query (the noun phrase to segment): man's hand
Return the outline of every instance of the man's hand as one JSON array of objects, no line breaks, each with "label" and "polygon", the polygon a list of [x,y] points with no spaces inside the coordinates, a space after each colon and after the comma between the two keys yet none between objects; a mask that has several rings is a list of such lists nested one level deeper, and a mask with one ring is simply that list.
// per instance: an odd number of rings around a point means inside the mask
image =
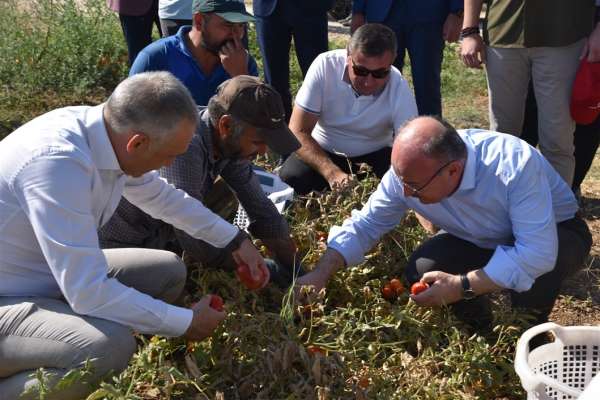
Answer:
[{"label": "man's hand", "polygon": [[318,292],[326,286],[329,276],[321,270],[316,269],[296,279],[296,288],[295,286],[296,294],[297,299],[300,292],[300,288],[303,286],[313,286],[316,292]]},{"label": "man's hand", "polygon": [[476,34],[465,37],[462,41],[461,46],[461,57],[464,63],[467,67],[480,69],[485,62],[485,45],[480,35]]},{"label": "man's hand", "polygon": [[421,280],[428,283],[431,286],[426,290],[415,296],[411,294],[411,297],[418,305],[432,307],[452,304],[462,299],[462,286],[460,276],[446,273],[441,271],[425,272]]},{"label": "man's hand", "polygon": [[325,177],[331,189],[340,188],[344,187],[351,181],[352,177],[338,168],[336,168],[330,173]]},{"label": "man's hand", "polygon": [[296,280],[295,291],[296,299],[303,301],[299,298],[302,286],[314,286],[316,292],[318,292],[325,287],[331,276],[339,269],[345,265],[345,261],[342,255],[337,251],[331,248],[328,248],[319,260],[312,271],[299,278]]},{"label": "man's hand", "polygon": [[228,42],[221,47],[219,55],[224,69],[232,78],[239,75],[248,75],[248,70],[247,66],[248,60],[248,52],[243,46],[239,37],[235,36],[233,40]]},{"label": "man's hand", "polygon": [[350,33],[352,34],[361,26],[365,24],[365,19],[364,14],[360,13],[356,13],[352,15],[350,29]]},{"label": "man's hand", "polygon": [[450,43],[458,41],[463,20],[464,19],[453,13],[449,13],[444,23],[443,28],[443,36],[444,40]]},{"label": "man's hand", "polygon": [[206,295],[197,303],[190,308],[193,310],[193,318],[191,323],[184,335],[186,339],[194,341],[200,341],[210,336],[217,327],[221,321],[225,319],[227,313],[217,311],[210,307],[211,295]]},{"label": "man's hand", "polygon": [[600,22],[593,31],[586,41],[582,54],[580,60],[587,56],[587,62],[593,63],[600,62]]},{"label": "man's hand", "polygon": [[249,267],[253,280],[258,281],[262,280],[264,275],[265,277],[261,289],[268,284],[270,280],[270,274],[263,258],[259,252],[250,240],[249,238],[243,241],[238,249],[232,252],[232,256],[236,264],[245,264]]}]

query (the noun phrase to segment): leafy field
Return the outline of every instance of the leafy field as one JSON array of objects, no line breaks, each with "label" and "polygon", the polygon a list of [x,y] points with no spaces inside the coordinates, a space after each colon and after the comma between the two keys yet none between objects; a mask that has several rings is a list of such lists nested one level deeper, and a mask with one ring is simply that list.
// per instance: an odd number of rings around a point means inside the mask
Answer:
[{"label": "leafy field", "polygon": [[[427,236],[411,214],[375,247],[364,264],[337,274],[324,293],[315,294],[315,302],[306,306],[295,306],[291,294],[270,286],[256,295],[242,288],[232,273],[190,264],[190,279],[184,304],[190,304],[207,292],[223,296],[228,318],[211,339],[198,343],[186,343],[180,339],[139,336],[139,349],[125,372],[106,380],[90,399],[341,399],[518,399],[524,396],[512,364],[514,347],[525,323],[525,316],[511,315],[501,294],[495,297],[495,331],[483,336],[472,334],[444,309],[419,309],[404,292],[395,302],[387,302],[380,293],[383,284],[395,277],[401,277],[407,256]],[[85,7],[77,7],[75,1],[34,0],[25,5],[15,0],[0,1],[0,124],[0,137],[34,116],[63,105],[100,103],[126,73],[126,52],[117,17],[108,11],[103,0],[78,1]],[[325,235],[333,224],[340,224],[353,208],[360,207],[377,184],[371,177],[343,191],[298,198],[286,213],[305,265],[310,268],[325,249]],[[487,104],[484,72],[465,69],[457,59],[455,46],[447,47],[442,78],[445,116],[458,127],[485,127],[487,123]],[[581,275],[571,282],[556,308],[565,316],[558,320],[597,324],[593,316],[598,314],[598,278],[594,256]],[[586,214],[594,228],[598,214],[596,186],[585,184]],[[296,92],[301,82],[301,74],[294,59],[291,88]],[[332,47],[344,46],[344,37],[332,37]],[[251,52],[260,64],[258,49],[251,45]],[[272,163],[268,157],[259,161],[267,166]],[[77,380],[82,374],[75,372],[70,377]]]}]

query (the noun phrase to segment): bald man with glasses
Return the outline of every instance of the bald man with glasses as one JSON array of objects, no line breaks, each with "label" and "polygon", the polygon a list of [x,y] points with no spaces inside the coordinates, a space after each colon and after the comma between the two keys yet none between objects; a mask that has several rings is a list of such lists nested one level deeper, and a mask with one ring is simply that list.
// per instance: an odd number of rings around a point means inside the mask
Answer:
[{"label": "bald man with glasses", "polygon": [[280,172],[281,178],[299,193],[304,194],[314,190],[321,191],[339,185],[344,185],[358,169],[360,163],[369,164],[380,179],[390,166],[391,147],[395,131],[407,120],[417,115],[416,103],[411,90],[399,71],[392,64],[396,55],[396,39],[393,31],[382,24],[366,24],[353,33],[347,48],[323,53],[317,57],[310,67],[296,98],[289,126],[303,146],[286,160]]},{"label": "bald man with glasses", "polygon": [[456,130],[444,120],[431,117],[419,117],[409,122],[400,131],[393,145],[390,169],[361,211],[356,211],[340,226],[335,226],[330,230],[327,250],[311,272],[298,279],[297,285],[314,285],[319,291],[339,268],[364,262],[364,256],[383,235],[398,225],[408,209],[413,209],[443,229],[419,246],[410,257],[405,270],[406,279],[410,285],[420,280],[428,283],[430,288],[412,298],[418,305],[432,307],[450,304],[458,318],[478,329],[491,327],[491,308],[486,294],[503,290],[509,291],[513,307],[526,310],[538,324],[547,321],[563,281],[582,266],[589,253],[592,241],[587,225],[577,214],[578,206],[571,189],[541,154],[525,142],[513,136],[484,130]]}]

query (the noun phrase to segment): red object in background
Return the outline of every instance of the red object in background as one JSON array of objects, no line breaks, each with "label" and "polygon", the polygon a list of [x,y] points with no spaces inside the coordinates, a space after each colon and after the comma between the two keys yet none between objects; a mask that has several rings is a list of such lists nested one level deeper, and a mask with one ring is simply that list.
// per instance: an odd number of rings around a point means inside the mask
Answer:
[{"label": "red object in background", "polygon": [[587,57],[582,59],[573,84],[570,107],[571,115],[574,120],[579,124],[584,125],[590,124],[595,121],[600,113],[600,63],[592,63],[588,62]]},{"label": "red object in background", "polygon": [[216,295],[211,295],[210,306],[212,308],[216,310],[216,311],[223,312],[224,308],[224,304],[223,300],[220,296]]},{"label": "red object in background", "polygon": [[413,295],[417,295],[422,292],[428,289],[429,287],[429,285],[427,283],[423,282],[415,282],[411,287],[411,294]]},{"label": "red object in background", "polygon": [[247,289],[252,290],[256,290],[260,288],[264,282],[266,277],[265,273],[261,269],[261,279],[257,281],[253,279],[248,265],[243,263],[238,265],[237,272],[238,277],[242,283],[246,286]]},{"label": "red object in background", "polygon": [[385,284],[383,288],[381,290],[383,298],[387,300],[395,300],[397,297],[397,293],[395,289],[389,284]]}]

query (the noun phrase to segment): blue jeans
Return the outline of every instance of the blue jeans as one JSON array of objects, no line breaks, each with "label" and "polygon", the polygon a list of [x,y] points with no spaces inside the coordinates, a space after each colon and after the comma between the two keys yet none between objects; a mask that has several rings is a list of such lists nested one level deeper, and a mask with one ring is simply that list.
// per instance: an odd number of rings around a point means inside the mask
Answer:
[{"label": "blue jeans", "polygon": [[152,42],[152,34],[153,24],[155,24],[160,34],[161,32],[160,22],[158,16],[158,1],[156,0],[155,1],[146,14],[139,16],[131,16],[119,14],[119,18],[128,49],[128,55],[129,65],[131,66],[140,51]]}]

